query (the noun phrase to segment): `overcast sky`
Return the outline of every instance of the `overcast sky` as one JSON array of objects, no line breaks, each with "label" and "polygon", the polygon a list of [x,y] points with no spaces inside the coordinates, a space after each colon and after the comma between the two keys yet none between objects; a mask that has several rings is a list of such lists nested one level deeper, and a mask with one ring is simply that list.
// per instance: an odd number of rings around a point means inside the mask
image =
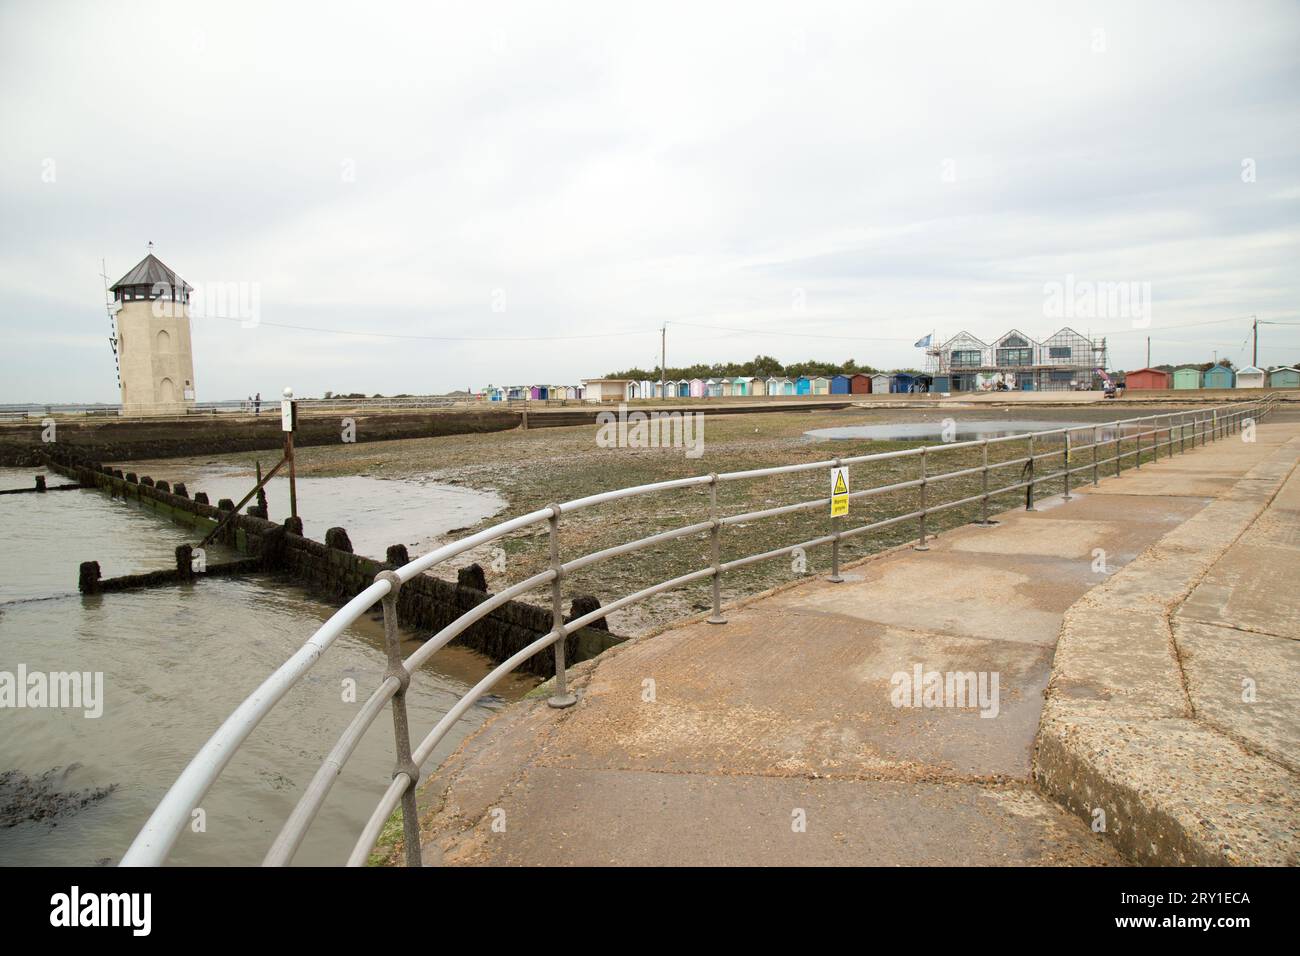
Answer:
[{"label": "overcast sky", "polygon": [[[2,2],[0,18],[0,401],[117,401],[99,262],[115,281],[156,245],[157,255],[199,288],[239,282],[257,314],[194,319],[195,367],[199,400],[241,397],[255,391],[423,393],[512,382],[566,383],[658,360],[662,323],[668,322],[668,365],[747,359],[758,353],[899,367],[920,364],[916,338],[967,329],[989,340],[1013,326],[1041,338],[1063,325],[1109,335],[1112,368],[1141,367],[1150,334],[1153,362],[1209,361],[1213,352],[1248,365],[1249,314],[1274,324],[1261,327],[1260,365],[1300,361],[1300,6],[1294,3],[663,4],[118,3]],[[1118,315],[1085,301],[1066,322],[1052,316],[1049,289],[1069,283],[1125,283],[1150,310]]]}]

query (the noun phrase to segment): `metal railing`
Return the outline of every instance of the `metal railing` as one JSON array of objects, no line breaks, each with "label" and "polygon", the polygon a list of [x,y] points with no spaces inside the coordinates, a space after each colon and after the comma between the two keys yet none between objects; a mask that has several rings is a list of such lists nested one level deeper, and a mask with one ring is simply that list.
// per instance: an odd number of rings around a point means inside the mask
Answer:
[{"label": "metal railing", "polygon": [[[180,774],[124,855],[121,865],[159,865],[164,862],[197,805],[256,726],[347,628],[378,602],[382,603],[388,669],[382,682],[360,708],[303,793],[265,857],[264,865],[288,865],[332,786],[368,728],[391,701],[396,760],[391,782],[363,829],[346,863],[364,865],[392,812],[401,806],[407,865],[421,865],[415,793],[420,771],[449,730],[492,686],[533,655],[554,646],[556,676],[549,706],[568,707],[576,701],[567,688],[564,638],[615,611],[697,581],[712,581],[712,624],[725,624],[720,588],[723,575],[749,565],[825,545],[831,546],[831,581],[840,581],[840,543],[910,521],[917,524],[916,548],[924,550],[930,537],[926,518],[957,508],[979,506],[979,524],[988,525],[991,499],[1024,490],[1026,509],[1034,510],[1036,493],[1047,483],[1061,483],[1067,500],[1076,475],[1093,484],[1122,472],[1128,459],[1139,469],[1145,454],[1157,461],[1239,432],[1248,421],[1258,421],[1272,411],[1278,399],[1271,393],[1249,403],[1222,406],[798,464],[674,479],[605,492],[535,510],[438,548],[400,568],[381,572],[373,583],[332,615],[309,640],[236,708]],[[717,495],[719,484],[912,458],[919,459],[919,477],[849,492],[852,500],[916,489],[916,509],[846,529],[841,518],[831,518],[831,532],[797,543],[723,562],[721,555],[722,530],[733,525],[828,508],[830,496],[739,514],[721,515]],[[400,654],[396,599],[403,583],[460,554],[543,522],[548,526],[549,567],[492,596],[441,629],[403,661]],[[553,629],[499,664],[460,698],[421,742],[412,749],[405,700],[412,676],[433,654],[501,605],[542,586],[549,586]],[[708,487],[709,518],[563,561],[560,556],[561,517],[581,510],[657,492]],[[651,547],[702,534],[709,536],[709,565],[653,584],[567,622],[563,618],[561,587],[566,577],[581,569]],[[955,479],[979,477],[979,492],[945,502],[929,491]],[[979,464],[936,473],[933,458],[962,449],[978,453]],[[989,447],[1011,442],[1027,442],[1027,455],[990,462]],[[990,477],[1018,466],[1021,470],[1012,483],[990,489]],[[1040,474],[1039,465],[1059,458],[1056,470]],[[1074,439],[1085,432],[1088,442],[1078,445]]]}]

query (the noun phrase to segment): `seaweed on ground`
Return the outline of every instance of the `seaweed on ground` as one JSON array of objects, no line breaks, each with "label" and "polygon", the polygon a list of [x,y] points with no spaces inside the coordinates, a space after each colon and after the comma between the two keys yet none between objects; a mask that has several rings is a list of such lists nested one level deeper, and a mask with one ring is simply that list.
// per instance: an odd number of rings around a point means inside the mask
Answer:
[{"label": "seaweed on ground", "polygon": [[57,819],[76,813],[114,791],[118,784],[78,790],[60,790],[70,773],[81,765],[74,763],[65,768],[54,767],[34,777],[14,770],[0,772],[0,828],[10,828],[26,822],[38,822],[57,826]]}]

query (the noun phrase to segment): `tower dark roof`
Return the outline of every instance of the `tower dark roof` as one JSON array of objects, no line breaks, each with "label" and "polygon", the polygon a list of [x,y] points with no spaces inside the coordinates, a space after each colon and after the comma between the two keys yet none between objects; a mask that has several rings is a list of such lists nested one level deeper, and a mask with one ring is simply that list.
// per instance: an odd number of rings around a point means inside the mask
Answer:
[{"label": "tower dark roof", "polygon": [[182,289],[187,292],[193,290],[177,274],[154,255],[150,253],[110,288],[115,292],[125,287],[147,286],[152,288],[155,284],[164,283],[172,289]]}]

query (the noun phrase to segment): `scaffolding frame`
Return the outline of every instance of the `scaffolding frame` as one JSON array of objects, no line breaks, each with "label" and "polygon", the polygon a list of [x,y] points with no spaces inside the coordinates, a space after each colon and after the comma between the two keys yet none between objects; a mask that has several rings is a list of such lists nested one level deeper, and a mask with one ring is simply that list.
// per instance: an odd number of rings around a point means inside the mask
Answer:
[{"label": "scaffolding frame", "polygon": [[1108,365],[1107,345],[1105,337],[1096,339],[1068,327],[1064,327],[1040,341],[1017,329],[1009,330],[989,343],[964,330],[946,340],[932,352],[937,375],[949,377],[949,391],[983,391],[1000,382],[1015,390],[1066,391],[1101,388],[1101,373]]}]

